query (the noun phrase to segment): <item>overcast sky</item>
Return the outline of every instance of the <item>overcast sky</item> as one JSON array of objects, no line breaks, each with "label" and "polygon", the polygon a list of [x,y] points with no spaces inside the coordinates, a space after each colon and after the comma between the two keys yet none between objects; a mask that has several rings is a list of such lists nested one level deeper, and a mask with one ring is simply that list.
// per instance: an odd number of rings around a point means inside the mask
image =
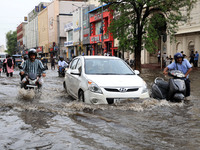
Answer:
[{"label": "overcast sky", "polygon": [[20,23],[24,21],[24,16],[27,16],[29,12],[31,12],[35,7],[37,5],[41,2],[50,2],[53,0],[3,0],[2,2],[1,0],[0,11],[0,45],[4,45],[4,46],[6,50],[6,33],[10,31],[10,30],[15,31],[17,27]]}]

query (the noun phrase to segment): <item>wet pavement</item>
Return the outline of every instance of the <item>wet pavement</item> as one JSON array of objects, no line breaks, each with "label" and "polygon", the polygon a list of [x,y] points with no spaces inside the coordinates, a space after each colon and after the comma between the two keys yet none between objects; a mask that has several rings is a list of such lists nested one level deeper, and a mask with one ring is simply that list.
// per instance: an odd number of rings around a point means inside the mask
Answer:
[{"label": "wet pavement", "polygon": [[[165,100],[159,101],[151,98],[144,100],[139,100],[133,103],[124,103],[116,105],[91,105],[78,102],[66,94],[62,86],[63,78],[58,77],[57,70],[47,70],[47,76],[44,80],[44,85],[41,94],[29,93],[19,88],[19,72],[15,70],[14,77],[8,79],[4,73],[0,79],[0,149],[35,149],[39,150],[48,149],[58,150],[62,149],[83,150],[102,150],[106,149],[113,150],[123,149],[127,150],[138,149],[199,149],[200,145],[200,89],[199,85],[200,81],[200,72],[199,68],[190,74],[191,86],[192,91],[188,101],[180,103],[173,103]],[[149,88],[155,77],[159,76],[168,79],[163,76],[160,68],[151,68],[143,67],[141,76],[147,83]]]}]

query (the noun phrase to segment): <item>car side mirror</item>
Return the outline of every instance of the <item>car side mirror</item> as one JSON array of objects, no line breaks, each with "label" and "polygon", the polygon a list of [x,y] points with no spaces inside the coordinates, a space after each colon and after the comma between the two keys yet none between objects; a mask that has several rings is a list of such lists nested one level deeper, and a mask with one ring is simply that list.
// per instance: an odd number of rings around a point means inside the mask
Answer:
[{"label": "car side mirror", "polygon": [[79,75],[80,77],[81,74],[79,70],[77,68],[76,70],[72,70],[71,73],[73,75]]},{"label": "car side mirror", "polygon": [[137,70],[134,70],[134,72],[137,76],[138,75],[141,73]]}]

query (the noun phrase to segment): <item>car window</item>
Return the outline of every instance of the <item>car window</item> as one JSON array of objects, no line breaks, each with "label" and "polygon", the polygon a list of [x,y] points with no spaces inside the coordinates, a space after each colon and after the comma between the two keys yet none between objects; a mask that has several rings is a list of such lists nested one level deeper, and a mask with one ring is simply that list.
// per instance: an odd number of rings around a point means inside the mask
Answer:
[{"label": "car window", "polygon": [[71,64],[70,69],[75,69],[76,67],[76,66],[78,59],[74,59]]},{"label": "car window", "polygon": [[111,75],[132,75],[134,74],[132,70],[125,64],[125,62],[120,59],[86,59],[85,62],[85,73],[88,74],[94,74]]},{"label": "car window", "polygon": [[76,68],[77,69],[80,71],[81,71],[81,65],[82,67],[81,59],[79,59],[77,63]]}]

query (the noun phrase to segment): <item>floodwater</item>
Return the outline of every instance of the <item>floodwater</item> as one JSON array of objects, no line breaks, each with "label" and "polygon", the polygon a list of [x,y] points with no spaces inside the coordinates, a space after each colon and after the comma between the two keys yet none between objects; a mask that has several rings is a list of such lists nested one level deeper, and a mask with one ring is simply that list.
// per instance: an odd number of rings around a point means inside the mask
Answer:
[{"label": "floodwater", "polygon": [[[117,105],[90,105],[75,101],[71,97],[67,95],[62,86],[63,78],[58,77],[56,70],[47,70],[47,76],[44,80],[44,86],[41,95],[34,95],[34,92],[27,93],[19,88],[19,72],[16,70],[13,78],[7,78],[4,73],[0,79],[0,149],[18,149],[43,150],[47,149],[58,150],[64,149],[75,150],[111,150],[154,149],[159,150],[168,149],[195,150],[199,149],[200,145],[200,89],[199,85],[200,81],[200,70],[194,70],[190,75],[192,91],[188,101],[180,103],[173,103],[165,100],[159,101],[153,99],[139,100],[133,103],[125,103]],[[150,69],[143,69],[141,75],[147,83],[149,87],[153,81],[157,76],[163,77],[162,73],[160,69],[148,70]]]}]

